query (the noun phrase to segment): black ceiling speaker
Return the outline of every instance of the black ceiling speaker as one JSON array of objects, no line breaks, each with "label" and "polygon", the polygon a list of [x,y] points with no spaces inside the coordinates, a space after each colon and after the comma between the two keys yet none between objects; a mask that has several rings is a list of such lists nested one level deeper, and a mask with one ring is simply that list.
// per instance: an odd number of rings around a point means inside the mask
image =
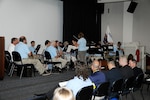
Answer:
[{"label": "black ceiling speaker", "polygon": [[132,1],[129,6],[127,10],[128,12],[133,13],[134,13],[136,7],[138,3],[136,2],[134,2]]}]

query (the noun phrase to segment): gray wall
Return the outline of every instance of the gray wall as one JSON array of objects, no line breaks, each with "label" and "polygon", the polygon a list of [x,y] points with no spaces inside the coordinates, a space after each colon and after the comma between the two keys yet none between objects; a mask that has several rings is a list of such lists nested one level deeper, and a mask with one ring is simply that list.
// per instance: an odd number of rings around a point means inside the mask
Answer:
[{"label": "gray wall", "polygon": [[146,47],[146,51],[150,53],[150,0],[138,0],[139,3],[134,13],[133,18],[133,41],[140,41],[141,45],[145,45]]},{"label": "gray wall", "polygon": [[[138,4],[136,8],[134,13],[133,14],[133,20],[132,19],[129,19],[129,21],[133,21],[133,27],[132,35],[130,35],[126,37],[124,37],[126,41],[127,39],[127,42],[130,37],[132,39],[128,41],[131,42],[135,42],[140,41],[140,44],[146,47],[146,49],[145,50],[150,53],[150,20],[150,0],[137,0]],[[103,41],[103,37],[106,31],[106,25],[108,25],[110,26],[110,30],[112,34],[114,42],[115,44],[118,40],[119,41],[123,42],[123,22],[125,15],[123,15],[124,13],[123,9],[124,7],[123,2],[119,2],[121,3],[109,3],[105,4],[105,10],[103,15],[102,16],[102,39]],[[108,8],[110,9],[110,13],[107,12]],[[127,28],[126,31],[128,32]]]},{"label": "gray wall", "polygon": [[[119,41],[123,41],[123,3],[108,3],[103,7],[105,7],[104,10],[104,14],[102,14],[102,36],[101,40],[103,40],[104,34],[106,33],[106,29],[107,25],[109,25],[111,33],[111,34],[113,38],[114,43],[117,43]],[[108,14],[108,10],[109,8],[109,12]]]},{"label": "gray wall", "polygon": [[13,37],[19,37],[22,35],[26,36],[27,37],[28,45],[30,45],[30,41],[33,40],[35,40],[36,44],[40,44],[39,43],[44,45],[44,43],[46,39],[53,40],[62,40],[63,20],[63,2],[59,0],[0,0],[0,36],[5,36],[5,47],[7,50],[9,43],[10,45],[10,39]]}]

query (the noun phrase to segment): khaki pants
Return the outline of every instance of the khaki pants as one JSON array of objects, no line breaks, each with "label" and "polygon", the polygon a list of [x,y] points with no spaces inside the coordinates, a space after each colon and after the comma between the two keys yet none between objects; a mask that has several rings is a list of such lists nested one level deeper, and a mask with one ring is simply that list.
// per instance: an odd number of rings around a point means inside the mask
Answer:
[{"label": "khaki pants", "polygon": [[26,59],[22,59],[23,64],[33,64],[35,68],[39,73],[39,74],[43,74],[46,69],[45,68],[43,64],[37,59],[32,59],[28,58]]},{"label": "khaki pants", "polygon": [[67,60],[63,59],[59,57],[60,58],[53,58],[52,61],[55,62],[61,62],[62,63],[62,67],[60,64],[55,65],[62,69],[63,68],[66,66]]}]

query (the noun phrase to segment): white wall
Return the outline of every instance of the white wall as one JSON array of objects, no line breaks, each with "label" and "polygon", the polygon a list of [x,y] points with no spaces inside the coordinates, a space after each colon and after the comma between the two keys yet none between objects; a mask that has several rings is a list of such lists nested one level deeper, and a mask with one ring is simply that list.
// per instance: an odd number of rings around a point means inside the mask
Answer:
[{"label": "white wall", "polygon": [[[131,42],[135,42],[139,41],[141,45],[145,46],[146,48],[146,52],[150,53],[150,0],[137,0],[135,1],[139,3],[138,4],[133,14],[127,12],[126,9],[129,4],[127,2],[113,3],[106,3],[105,6],[105,12],[102,16],[102,39],[103,41],[103,37],[106,31],[106,25],[108,25],[109,24],[111,32],[112,32],[113,39],[115,42],[116,44],[116,41]],[[110,11],[109,15],[108,16],[107,10],[109,7]]]},{"label": "white wall", "polygon": [[62,42],[63,18],[63,2],[59,0],[0,0],[0,36],[4,36],[5,38],[5,47],[7,50],[8,44],[10,44],[11,37],[18,37],[18,38],[23,35],[27,37],[28,45],[30,45],[30,41],[33,40],[35,40],[36,44],[40,44],[44,45],[44,43],[46,39],[53,40],[61,40]]},{"label": "white wall", "polygon": [[124,6],[123,15],[123,43],[127,43],[132,42],[132,40],[133,34],[132,36],[133,30],[133,14],[128,12],[127,11],[128,8],[131,2],[124,2]]},{"label": "white wall", "polygon": [[146,47],[146,52],[150,53],[150,0],[138,0],[138,4],[133,16],[133,41],[140,41],[141,45],[147,46]]},{"label": "white wall", "polygon": [[[120,3],[107,3],[103,6],[105,7],[104,10],[104,14],[102,14],[102,25],[101,23],[102,31],[102,36],[101,40],[103,41],[104,34],[106,33],[106,29],[107,25],[109,25],[111,33],[111,34],[113,38],[114,43],[118,43],[116,42],[121,41],[122,43],[123,39],[123,4],[122,2]],[[109,12],[108,14],[108,10],[109,8]]]}]

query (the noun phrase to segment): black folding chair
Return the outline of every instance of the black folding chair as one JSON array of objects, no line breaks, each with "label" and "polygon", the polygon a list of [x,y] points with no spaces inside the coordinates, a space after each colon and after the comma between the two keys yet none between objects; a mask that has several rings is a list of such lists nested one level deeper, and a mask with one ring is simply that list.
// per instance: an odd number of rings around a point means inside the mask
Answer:
[{"label": "black folding chair", "polygon": [[110,83],[108,82],[103,82],[105,83],[101,83],[95,91],[94,94],[93,100],[95,100],[95,97],[98,97],[96,96],[100,97],[104,96],[104,99],[107,99],[109,87]]},{"label": "black folding chair", "polygon": [[[17,67],[20,67],[21,68],[20,79],[21,79],[23,74],[25,66],[27,68],[30,66],[32,72],[34,71],[34,75],[35,75],[35,71],[34,66],[33,64],[23,64],[21,57],[19,53],[15,51],[13,51],[12,53],[14,64],[14,65],[16,65],[11,68],[11,70],[10,76],[12,76],[14,71],[15,66]],[[31,73],[31,74],[32,74],[32,73]]]},{"label": "black folding chair", "polygon": [[52,66],[51,73],[53,68],[56,64],[60,64],[62,67],[62,63],[60,62],[53,62],[50,54],[48,51],[45,51],[44,55],[45,54],[46,61],[45,59],[44,64],[49,65],[47,64],[52,64]]},{"label": "black folding chair", "polygon": [[132,99],[133,97],[133,96],[131,92],[133,87],[133,84],[135,80],[135,77],[133,76],[129,78],[124,81],[122,94],[120,95],[124,96],[122,95],[126,95],[126,99],[127,99],[127,95],[130,94],[131,94]]},{"label": "black folding chair", "polygon": [[109,98],[118,97],[120,98],[118,99],[122,99],[121,94],[122,94],[122,90],[124,81],[123,79],[119,79],[119,80],[114,81],[111,88],[111,94]]},{"label": "black folding chair", "polygon": [[7,74],[10,75],[10,70],[13,65],[13,63],[11,55],[9,52],[10,51],[5,51],[5,69]]},{"label": "black folding chair", "polygon": [[[131,93],[132,91],[132,93],[136,91],[140,91],[140,93],[142,97],[143,100],[144,100],[144,97],[142,92],[143,86],[144,74],[139,74],[136,78],[133,84],[133,87]],[[134,96],[133,95],[133,100],[135,100]]]},{"label": "black folding chair", "polygon": [[92,86],[88,86],[83,88],[79,90],[76,96],[76,100],[91,100],[92,98],[93,90],[93,86],[91,85]]}]

